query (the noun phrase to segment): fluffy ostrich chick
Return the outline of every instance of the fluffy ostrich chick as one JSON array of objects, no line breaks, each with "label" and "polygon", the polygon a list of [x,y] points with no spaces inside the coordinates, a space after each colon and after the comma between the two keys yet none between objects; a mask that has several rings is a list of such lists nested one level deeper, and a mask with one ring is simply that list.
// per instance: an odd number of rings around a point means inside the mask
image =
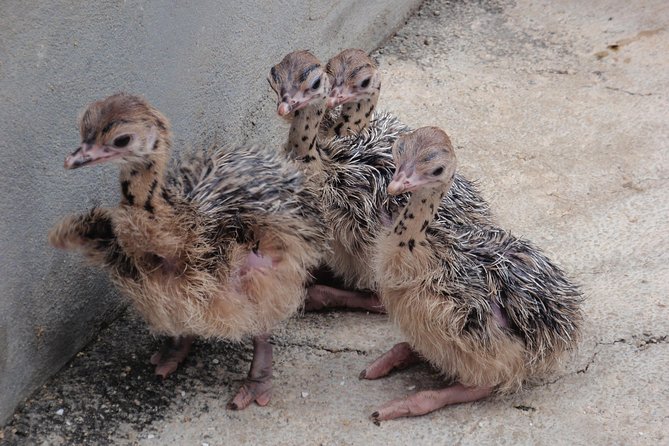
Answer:
[{"label": "fluffy ostrich chick", "polygon": [[118,94],[90,104],[80,119],[81,145],[64,161],[67,169],[111,163],[118,164],[120,171],[121,202],[117,207],[95,208],[86,213],[68,216],[50,231],[49,240],[54,247],[82,252],[94,265],[102,267],[146,321],[154,333],[171,336],[172,342],[152,358],[157,373],[163,377],[173,371],[186,354],[194,336],[238,341],[252,336],[254,344],[254,356],[248,378],[229,405],[234,409],[241,409],[254,402],[264,406],[270,401],[272,382],[272,349],[268,335],[275,326],[296,312],[303,302],[309,271],[322,261],[322,248],[327,242],[315,195],[307,188],[302,173],[274,151],[240,147],[196,152],[191,157],[178,159],[171,169],[167,167],[172,139],[168,120],[142,98],[126,94]]},{"label": "fluffy ostrich chick", "polygon": [[402,368],[424,358],[455,383],[442,389],[424,391],[387,403],[371,415],[375,422],[406,416],[422,415],[447,405],[478,400],[493,394],[517,391],[527,379],[546,372],[555,366],[560,357],[575,346],[582,318],[580,293],[563,272],[533,245],[491,225],[435,225],[435,211],[453,183],[456,167],[455,153],[447,134],[435,127],[424,127],[399,137],[393,148],[396,171],[387,193],[394,195],[411,192],[411,197],[390,228],[379,238],[375,266],[381,299],[391,319],[408,338],[408,342],[399,344],[361,372],[361,379],[374,379],[387,375],[393,368]]}]

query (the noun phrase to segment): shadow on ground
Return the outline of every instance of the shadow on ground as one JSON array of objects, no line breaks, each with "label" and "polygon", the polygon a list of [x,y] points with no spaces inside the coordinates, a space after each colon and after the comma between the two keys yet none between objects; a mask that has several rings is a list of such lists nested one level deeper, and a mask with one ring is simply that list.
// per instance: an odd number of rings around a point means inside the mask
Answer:
[{"label": "shadow on ground", "polygon": [[[33,445],[39,439],[51,443],[104,445],[119,441],[119,427],[123,425],[133,430],[139,430],[164,417],[167,412],[178,412],[180,407],[189,404],[194,393],[229,394],[229,386],[236,386],[247,370],[252,351],[250,346],[215,341],[195,343],[192,352],[176,373],[164,380],[153,375],[153,367],[149,362],[150,355],[160,347],[160,340],[151,336],[143,322],[128,312],[99,333],[98,338],[77,355],[57,376],[48,382],[20,407],[4,431],[4,441],[13,445]],[[205,404],[199,409],[205,412],[209,409]]]}]

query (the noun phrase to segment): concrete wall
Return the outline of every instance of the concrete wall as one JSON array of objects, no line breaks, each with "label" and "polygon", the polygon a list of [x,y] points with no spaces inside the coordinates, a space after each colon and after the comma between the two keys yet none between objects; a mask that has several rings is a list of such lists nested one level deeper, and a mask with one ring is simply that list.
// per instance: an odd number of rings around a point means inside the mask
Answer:
[{"label": "concrete wall", "polygon": [[280,144],[284,133],[274,114],[274,103],[265,79],[268,68],[293,49],[308,48],[324,60],[346,46],[372,49],[394,30],[420,1],[393,0],[324,2],[287,0],[275,2],[221,1],[174,2],[144,1],[91,2],[67,1],[32,2],[4,0],[0,10],[0,177],[3,183],[0,206],[0,425],[8,419],[16,404],[61,367],[121,308],[121,301],[101,273],[83,265],[79,256],[55,251],[46,245],[46,231],[61,215],[118,200],[117,169],[109,167],[64,172],[62,165],[64,156],[79,143],[75,117],[88,102],[122,90],[144,95],[172,120],[177,143],[197,144],[213,141],[251,141]]}]

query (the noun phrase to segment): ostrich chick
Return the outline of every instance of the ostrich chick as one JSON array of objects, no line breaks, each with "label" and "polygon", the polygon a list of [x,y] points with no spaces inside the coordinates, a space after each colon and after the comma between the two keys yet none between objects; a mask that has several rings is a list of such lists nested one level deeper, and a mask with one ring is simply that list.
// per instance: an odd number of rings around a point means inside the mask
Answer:
[{"label": "ostrich chick", "polygon": [[280,322],[295,313],[303,302],[308,272],[322,261],[320,251],[327,239],[315,204],[316,196],[305,188],[302,173],[272,151],[249,148],[203,151],[189,159],[180,159],[172,169],[166,168],[172,145],[168,119],[140,97],[124,94],[117,94],[91,104],[80,119],[81,145],[64,161],[67,169],[113,162],[119,165],[122,200],[117,208],[96,208],[84,214],[68,216],[51,230],[48,241],[55,247],[80,251],[94,264],[108,271],[112,280],[129,299],[155,333],[171,336],[176,340],[169,348],[153,357],[157,374],[166,376],[185,355],[194,336],[238,340],[253,336],[254,354],[248,379],[230,403],[232,409],[241,409],[254,402],[265,406],[271,398],[272,350],[268,333]]},{"label": "ostrich chick", "polygon": [[409,343],[400,343],[361,372],[362,379],[376,379],[423,357],[456,383],[443,389],[419,392],[407,398],[390,401],[371,415],[375,422],[405,416],[422,415],[447,405],[478,400],[496,392],[503,393],[518,390],[523,382],[549,370],[564,352],[575,346],[582,317],[580,292],[548,258],[528,242],[514,237],[505,231],[488,225],[436,225],[433,221],[435,210],[453,182],[456,164],[455,154],[448,136],[436,127],[425,127],[399,137],[392,149],[397,171],[388,187],[388,194],[412,193],[408,203],[387,232],[379,238],[375,266],[382,301],[391,318],[408,338]]},{"label": "ostrich chick", "polygon": [[331,82],[331,87],[326,106],[331,109],[342,106],[339,116],[329,128],[328,136],[346,136],[355,134],[368,126],[378,101],[381,87],[381,77],[376,63],[365,51],[358,49],[345,49],[327,62],[326,71]]},{"label": "ostrich chick", "polygon": [[315,156],[316,140],[325,109],[325,101],[329,92],[330,82],[321,65],[320,61],[308,51],[301,50],[288,54],[280,63],[272,67],[268,79],[270,86],[277,95],[277,114],[291,123],[288,141],[285,147],[286,151],[294,158],[307,163],[320,163],[320,156]]},{"label": "ostrich chick", "polygon": [[[353,135],[331,139],[317,138],[325,127],[319,125],[324,117],[325,105],[321,95],[306,103],[300,100],[299,118],[306,120],[290,126],[288,152],[312,176],[308,178],[318,192],[324,221],[329,225],[333,235],[330,252],[325,255],[326,266],[348,287],[357,290],[371,290],[375,294],[337,289],[320,284],[309,288],[306,308],[317,308],[327,306],[340,306],[378,311],[382,309],[375,293],[377,289],[376,276],[371,265],[378,235],[383,232],[384,226],[406,203],[407,195],[389,196],[386,191],[395,170],[392,155],[392,147],[398,137],[410,129],[390,113],[374,111],[368,126]],[[474,183],[457,174],[453,185],[436,210],[439,225],[487,223],[491,219],[488,204],[483,200]],[[286,55],[281,62],[272,68],[269,81],[278,96],[279,114],[283,113],[280,104],[290,101],[290,96],[282,97],[282,92],[301,91],[307,86],[294,83],[311,75],[316,79],[323,79],[323,69],[313,67],[319,61],[308,52],[298,51]],[[357,67],[341,66],[351,58],[336,58],[337,72],[354,73]]]},{"label": "ostrich chick", "polygon": [[[283,58],[281,62],[270,69],[268,80],[271,87],[277,95],[277,114],[290,121],[290,130],[285,148],[290,157],[303,164],[304,169],[310,173],[310,181],[314,188],[320,192],[319,204],[329,207],[323,203],[325,191],[330,181],[334,181],[338,171],[356,169],[355,175],[363,176],[361,157],[356,154],[351,154],[358,164],[352,166],[334,161],[321,151],[321,147],[317,139],[323,132],[321,125],[325,116],[327,95],[329,91],[330,80],[319,60],[309,52],[301,50],[290,53]],[[324,284],[320,283],[309,288],[305,309],[312,310],[335,307],[358,309],[375,312],[384,312],[376,295],[368,292],[342,289],[337,279],[343,279],[338,269],[332,267],[332,262],[326,261],[326,266],[333,270],[337,278]],[[379,159],[379,164],[393,164],[387,153],[376,156],[370,151],[369,158]],[[351,196],[365,193],[357,187],[351,186],[354,191]],[[365,166],[377,171],[379,166]],[[392,137],[396,136],[393,132],[389,131]]]}]

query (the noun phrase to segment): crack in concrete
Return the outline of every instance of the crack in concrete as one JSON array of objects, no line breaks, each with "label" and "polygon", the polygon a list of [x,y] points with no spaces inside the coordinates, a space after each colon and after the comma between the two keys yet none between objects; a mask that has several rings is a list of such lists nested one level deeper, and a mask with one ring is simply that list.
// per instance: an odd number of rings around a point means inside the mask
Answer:
[{"label": "crack in concrete", "polygon": [[655,335],[648,333],[642,333],[642,335],[632,335],[631,339],[635,341],[634,344],[625,338],[619,338],[612,341],[596,341],[594,345],[594,351],[592,355],[587,361],[585,365],[577,370],[560,375],[551,380],[538,385],[538,387],[543,387],[551,385],[569,376],[588,373],[589,367],[595,362],[598,355],[602,350],[601,347],[622,344],[633,345],[639,350],[646,350],[650,345],[663,344],[669,344],[669,335]]},{"label": "crack in concrete", "polygon": [[646,332],[645,332],[640,335],[632,335],[631,339],[621,338],[617,339],[613,341],[606,341],[600,340],[595,343],[595,347],[599,345],[612,345],[620,343],[634,345],[639,349],[641,349],[650,345],[660,344],[664,344],[669,343],[669,335],[656,335]]},{"label": "crack in concrete", "polygon": [[602,345],[614,345],[620,343],[627,343],[627,340],[624,338],[620,338],[613,341],[603,342],[605,341],[597,341],[595,344],[595,346]]},{"label": "crack in concrete", "polygon": [[600,350],[593,352],[593,354],[587,362],[585,366],[572,372],[565,373],[554,378],[554,379],[546,381],[542,383],[537,385],[537,387],[546,387],[552,385],[565,378],[571,376],[586,373],[591,365],[593,364]]},{"label": "crack in concrete", "polygon": [[305,343],[296,342],[282,341],[282,342],[274,344],[281,347],[298,347],[303,348],[305,347],[330,353],[355,353],[359,355],[367,356],[368,352],[364,350],[357,349],[345,347],[340,348],[328,347],[321,345],[312,343],[304,342]]},{"label": "crack in concrete", "polygon": [[622,92],[625,93],[629,95],[638,96],[643,96],[645,97],[649,96],[653,96],[653,93],[643,93],[633,92],[619,88],[606,86],[604,87],[609,90]]},{"label": "crack in concrete", "polygon": [[[629,339],[624,338],[620,338],[610,341],[599,340],[595,342],[594,347],[595,350],[590,358],[586,362],[584,366],[571,372],[560,375],[553,379],[539,385],[541,387],[551,385],[569,376],[587,373],[590,367],[596,361],[597,355],[602,351],[598,347],[622,344],[634,345],[639,350],[644,350],[652,345],[661,344],[669,344],[669,335],[655,335],[648,333],[644,333],[641,335],[632,335],[631,339],[636,342],[632,343]],[[282,347],[287,347],[310,348],[314,350],[318,350],[333,354],[338,353],[355,353],[358,355],[367,356],[368,352],[364,350],[346,347],[340,348],[328,347],[314,343],[304,342],[291,342],[283,341],[274,345]]]},{"label": "crack in concrete", "polygon": [[596,358],[600,351],[598,350],[596,351],[595,351],[586,364],[583,368],[576,370],[576,372],[571,374],[583,374],[587,372],[590,366],[594,363]]},{"label": "crack in concrete", "polygon": [[570,69],[552,69],[548,68],[550,69],[527,70],[525,71],[529,73],[540,74],[550,74],[569,75],[573,75],[577,73],[574,70]]}]

